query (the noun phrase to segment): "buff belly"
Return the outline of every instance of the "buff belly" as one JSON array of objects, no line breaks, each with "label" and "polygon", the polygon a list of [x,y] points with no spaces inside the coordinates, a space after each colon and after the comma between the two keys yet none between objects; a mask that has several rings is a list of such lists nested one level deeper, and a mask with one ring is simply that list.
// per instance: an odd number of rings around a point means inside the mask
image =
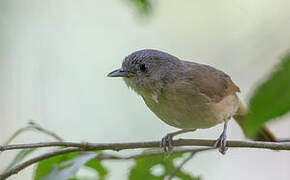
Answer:
[{"label": "buff belly", "polygon": [[209,128],[230,119],[236,112],[238,108],[239,100],[235,93],[231,95],[227,96],[219,102],[208,102],[203,99],[199,97],[193,98],[171,97],[170,98],[162,96],[160,96],[157,101],[154,96],[149,97],[143,97],[146,104],[150,109],[153,112],[163,121],[169,125],[182,129],[192,129]]}]

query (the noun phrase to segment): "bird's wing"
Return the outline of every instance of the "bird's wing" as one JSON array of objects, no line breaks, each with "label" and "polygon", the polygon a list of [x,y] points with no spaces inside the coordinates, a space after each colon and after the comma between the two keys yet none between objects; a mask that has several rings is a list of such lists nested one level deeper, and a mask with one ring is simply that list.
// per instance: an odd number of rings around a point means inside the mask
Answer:
[{"label": "bird's wing", "polygon": [[[239,87],[233,83],[233,82],[229,76],[223,72],[214,68],[210,66],[186,61],[183,61],[183,62],[185,66],[185,71],[184,73],[180,73],[181,75],[176,79],[175,83],[179,84],[180,85],[180,83],[185,84],[190,87],[191,87],[194,92],[198,91],[203,94],[207,96],[211,101],[218,102],[222,100],[225,97],[231,94],[233,94],[240,91]],[[181,87],[184,85],[179,86]]]}]

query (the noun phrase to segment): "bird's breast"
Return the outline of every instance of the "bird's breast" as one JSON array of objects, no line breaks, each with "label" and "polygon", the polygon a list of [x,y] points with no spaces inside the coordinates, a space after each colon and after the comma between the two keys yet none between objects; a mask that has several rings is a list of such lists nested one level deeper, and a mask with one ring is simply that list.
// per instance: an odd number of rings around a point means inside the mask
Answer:
[{"label": "bird's breast", "polygon": [[229,95],[223,100],[217,103],[213,102],[209,102],[207,98],[202,95],[196,95],[172,94],[162,94],[157,97],[154,95],[142,96],[146,104],[154,114],[166,123],[172,126],[183,129],[189,129],[208,128],[225,121],[232,117],[237,110],[238,104],[238,99],[236,95]]}]

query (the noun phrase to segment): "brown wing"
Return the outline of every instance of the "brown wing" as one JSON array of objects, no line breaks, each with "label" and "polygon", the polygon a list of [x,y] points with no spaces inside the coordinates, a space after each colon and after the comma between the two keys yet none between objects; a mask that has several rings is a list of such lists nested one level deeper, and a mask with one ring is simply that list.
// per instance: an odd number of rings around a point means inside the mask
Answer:
[{"label": "brown wing", "polygon": [[211,66],[195,63],[184,61],[184,63],[186,67],[186,71],[182,79],[187,81],[187,82],[192,84],[193,87],[210,98],[213,102],[218,102],[228,95],[233,94],[240,91],[239,87],[235,85],[229,76],[223,72],[212,67]]}]

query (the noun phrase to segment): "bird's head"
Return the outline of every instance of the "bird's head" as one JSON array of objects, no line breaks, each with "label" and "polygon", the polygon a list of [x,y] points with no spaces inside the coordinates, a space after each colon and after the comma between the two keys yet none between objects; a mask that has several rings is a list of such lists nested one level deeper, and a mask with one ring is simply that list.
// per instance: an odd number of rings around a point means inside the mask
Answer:
[{"label": "bird's head", "polygon": [[123,60],[122,67],[108,74],[109,77],[123,77],[123,78],[127,85],[137,92],[139,94],[143,95],[143,94],[151,91],[155,91],[163,87],[177,75],[177,69],[182,66],[182,62],[176,57],[161,51],[149,49],[144,49],[146,50],[141,50],[134,52],[128,56]]}]

